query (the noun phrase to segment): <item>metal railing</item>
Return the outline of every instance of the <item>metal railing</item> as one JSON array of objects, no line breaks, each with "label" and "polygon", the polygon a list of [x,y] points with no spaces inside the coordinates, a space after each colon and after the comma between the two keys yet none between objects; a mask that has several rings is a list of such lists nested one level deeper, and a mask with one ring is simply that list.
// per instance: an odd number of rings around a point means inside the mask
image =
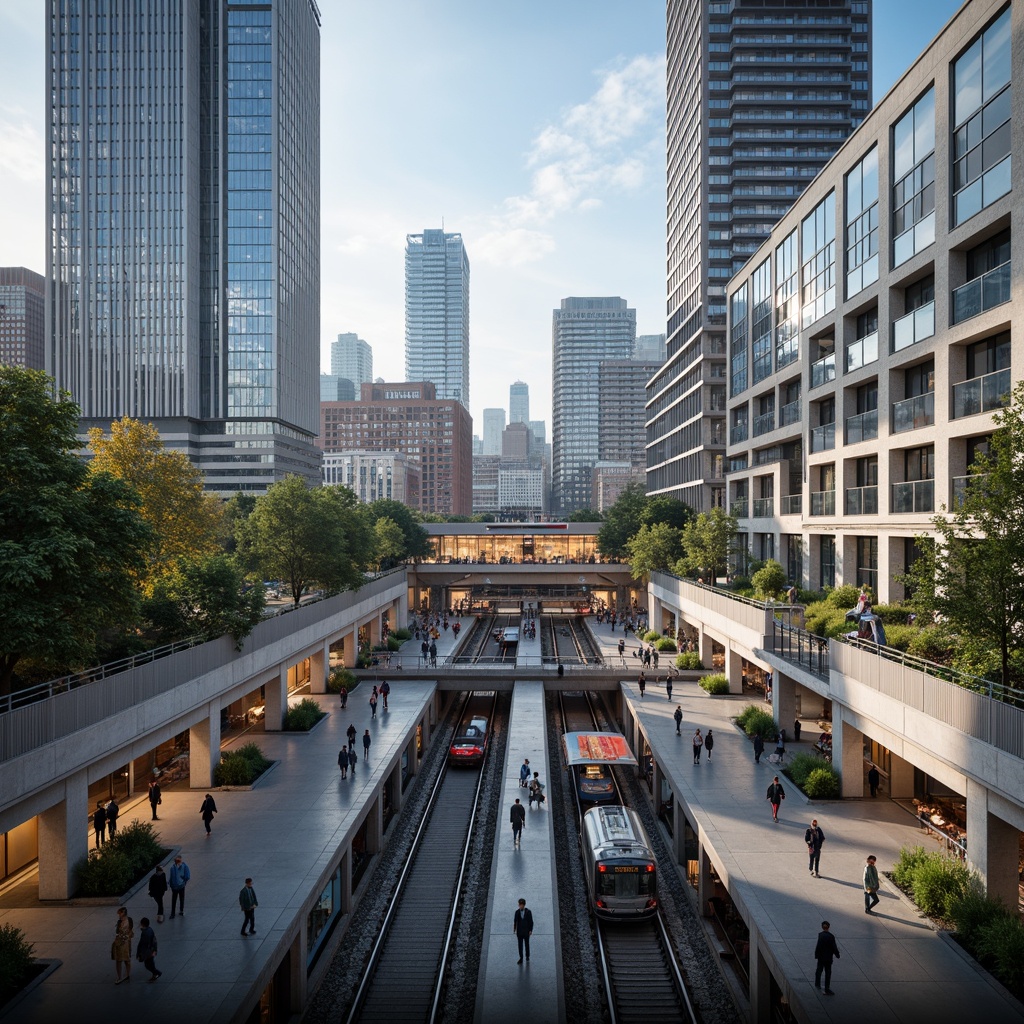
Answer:
[{"label": "metal railing", "polygon": [[783,426],[799,422],[802,415],[802,403],[799,400],[785,404],[781,407],[780,414],[780,425]]},{"label": "metal railing", "polygon": [[1011,372],[1009,367],[955,384],[952,389],[953,418],[964,417],[1000,408],[1009,404],[1011,387]]},{"label": "metal railing", "polygon": [[891,512],[895,514],[934,512],[934,480],[930,479],[892,484],[892,499]]},{"label": "metal railing", "polygon": [[753,436],[759,436],[775,429],[775,415],[774,410],[770,411],[756,416],[753,421]]},{"label": "metal railing", "polygon": [[828,683],[830,671],[830,653],[828,640],[806,630],[788,625],[777,619],[773,619],[772,651],[784,660],[792,662],[806,669],[812,674]]},{"label": "metal railing", "polygon": [[747,423],[735,425],[730,429],[730,444],[736,444],[747,440],[748,434]]},{"label": "metal railing", "polygon": [[836,493],[834,489],[830,490],[810,492],[811,503],[810,515],[814,516],[835,515],[835,497]]},{"label": "metal railing", "polygon": [[878,360],[878,335],[876,331],[846,346],[846,372],[850,372]]},{"label": "metal railing", "polygon": [[901,401],[893,404],[892,427],[892,433],[898,433],[920,428],[934,423],[934,391]]},{"label": "metal railing", "polygon": [[1009,301],[1011,292],[1011,261],[1008,261],[952,291],[951,318],[953,324],[957,324],[979,315],[983,312]]},{"label": "metal railing", "polygon": [[846,444],[853,444],[867,440],[878,438],[878,411],[874,409],[846,418]]},{"label": "metal railing", "polygon": [[810,449],[812,453],[835,449],[835,423],[824,424],[811,429],[810,437]]},{"label": "metal railing", "polygon": [[878,514],[878,489],[876,485],[851,488],[846,489],[846,506],[845,511],[847,515]]},{"label": "metal railing", "polygon": [[802,511],[802,494],[798,494],[782,495],[780,499],[781,504],[780,513],[786,515],[800,514]]},{"label": "metal railing", "polygon": [[893,322],[893,351],[898,352],[935,335],[935,304],[932,300]]},{"label": "metal railing", "polygon": [[836,358],[834,352],[823,357],[812,363],[811,370],[811,388],[817,387],[836,379]]},{"label": "metal railing", "polygon": [[730,504],[730,513],[738,518],[747,518],[748,514],[748,503],[746,499],[737,499]]},{"label": "metal railing", "polygon": [[774,497],[766,497],[754,499],[753,504],[753,517],[758,518],[770,517],[774,515]]}]

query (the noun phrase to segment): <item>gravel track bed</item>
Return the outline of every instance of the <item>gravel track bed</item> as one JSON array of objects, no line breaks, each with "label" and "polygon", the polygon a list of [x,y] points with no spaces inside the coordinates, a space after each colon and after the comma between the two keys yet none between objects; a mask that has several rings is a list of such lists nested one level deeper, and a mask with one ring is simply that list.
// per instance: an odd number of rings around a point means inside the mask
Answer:
[{"label": "gravel track bed", "polygon": [[[368,886],[351,914],[347,928],[318,989],[312,997],[302,1020],[308,1024],[333,1024],[345,1020],[404,865],[436,779],[442,768],[456,727],[461,702],[455,700],[444,723],[425,754],[420,771],[397,818],[392,821],[386,834],[386,845],[377,858]],[[481,797],[481,809],[467,866],[466,886],[454,947],[449,962],[449,978],[442,1018],[460,1024],[471,1024],[482,944],[505,749],[510,698],[499,695]]]}]

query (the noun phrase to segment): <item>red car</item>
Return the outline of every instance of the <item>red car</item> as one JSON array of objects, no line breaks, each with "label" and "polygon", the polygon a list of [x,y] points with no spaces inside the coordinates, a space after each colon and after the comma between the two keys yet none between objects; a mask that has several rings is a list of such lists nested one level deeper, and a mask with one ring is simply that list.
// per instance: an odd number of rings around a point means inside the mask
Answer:
[{"label": "red car", "polygon": [[488,741],[488,720],[480,716],[473,716],[463,725],[451,744],[449,752],[449,759],[451,763],[473,765],[481,763],[485,755]]}]

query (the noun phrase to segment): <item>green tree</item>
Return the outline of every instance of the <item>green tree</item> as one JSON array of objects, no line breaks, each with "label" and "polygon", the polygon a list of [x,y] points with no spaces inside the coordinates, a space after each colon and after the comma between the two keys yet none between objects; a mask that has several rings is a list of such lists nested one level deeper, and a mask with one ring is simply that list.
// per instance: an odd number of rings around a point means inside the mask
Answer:
[{"label": "green tree", "polygon": [[751,581],[757,595],[766,600],[776,598],[786,585],[786,576],[785,571],[779,562],[773,559],[768,559],[762,568],[755,572]]},{"label": "green tree", "polygon": [[1024,636],[1024,463],[1024,381],[1014,388],[1010,406],[994,415],[996,429],[991,437],[988,453],[979,455],[972,464],[964,501],[949,512],[944,505],[932,521],[935,539],[924,534],[917,539],[921,554],[901,580],[908,588],[919,611],[937,613],[957,632],[998,652],[1000,681],[1009,686],[1022,675],[1013,665]]},{"label": "green tree", "polygon": [[598,536],[599,549],[605,557],[623,559],[628,557],[627,550],[629,542],[639,531],[642,526],[663,523],[681,530],[692,515],[692,511],[685,503],[663,495],[647,497],[641,484],[634,483],[627,486],[616,501],[606,512]]},{"label": "green tree", "polygon": [[675,564],[681,556],[682,548],[682,531],[666,523],[656,523],[652,525],[643,524],[639,530],[627,543],[626,551],[633,578],[640,579],[649,576],[651,572],[667,570]]},{"label": "green tree", "polygon": [[603,518],[602,513],[592,508],[586,508],[574,511],[567,518],[566,522],[583,523],[592,523],[601,522]]},{"label": "green tree", "polygon": [[278,579],[286,582],[295,605],[299,605],[303,593],[312,588],[321,588],[329,593],[358,588],[364,581],[363,571],[369,563],[372,540],[365,506],[361,506],[352,491],[342,487],[311,487],[299,476],[290,476],[269,488],[266,494],[258,498],[250,515],[238,525],[239,549],[263,579]]},{"label": "green tree", "polygon": [[372,524],[386,518],[396,524],[402,532],[404,540],[403,547],[395,559],[414,561],[426,557],[432,552],[428,536],[415,512],[403,503],[388,499],[381,499],[366,505],[366,511]]},{"label": "green tree", "polygon": [[387,517],[383,517],[376,520],[373,526],[374,535],[373,540],[373,551],[370,561],[378,573],[383,569],[392,567],[402,559],[406,545],[405,536],[400,526],[393,520]]},{"label": "green tree", "polygon": [[715,508],[707,512],[700,513],[683,527],[683,542],[684,554],[677,564],[676,571],[681,575],[707,573],[706,577],[712,584],[726,568],[733,538],[737,529],[737,519],[720,508]]},{"label": "green tree", "polygon": [[52,380],[40,372],[0,366],[0,647],[0,693],[10,693],[18,664],[39,670],[58,671],[80,667],[95,655],[98,636],[105,628],[135,624],[138,615],[137,592],[132,579],[144,569],[152,533],[139,512],[139,497],[130,486],[106,473],[91,473],[76,454],[79,409],[65,392],[54,398]]},{"label": "green tree", "polygon": [[152,544],[148,566],[140,581],[144,593],[151,594],[164,574],[171,573],[181,556],[199,560],[221,550],[223,507],[219,497],[204,491],[202,472],[191,464],[183,452],[166,450],[157,428],[152,424],[125,417],[111,424],[109,435],[97,427],[89,430],[90,470],[97,473],[106,472],[125,481],[137,492],[141,500],[140,512],[152,529]]}]

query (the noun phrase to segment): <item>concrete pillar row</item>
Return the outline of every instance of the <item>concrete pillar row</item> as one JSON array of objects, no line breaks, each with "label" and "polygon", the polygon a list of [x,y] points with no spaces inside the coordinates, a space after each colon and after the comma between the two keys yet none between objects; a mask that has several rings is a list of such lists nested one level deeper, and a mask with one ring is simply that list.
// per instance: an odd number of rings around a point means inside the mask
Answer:
[{"label": "concrete pillar row", "polygon": [[278,732],[283,730],[284,716],[287,710],[288,678],[289,666],[282,665],[277,675],[265,683],[265,704],[264,727],[266,732]]},{"label": "concrete pillar row", "polygon": [[288,965],[289,979],[290,1009],[292,1014],[300,1014],[306,1005],[308,992],[307,961],[308,957],[307,936],[305,922],[302,922],[294,937],[289,950],[289,961]]},{"label": "concrete pillar row", "polygon": [[220,759],[221,720],[219,703],[213,702],[206,709],[207,715],[189,730],[189,757],[190,787],[197,789],[207,789],[213,785],[214,770]]},{"label": "concrete pillar row", "polygon": [[865,776],[863,751],[864,739],[863,732],[845,719],[843,705],[833,704],[832,756],[832,764],[841,774],[841,797],[846,798],[863,798],[865,787]]},{"label": "concrete pillar row", "polygon": [[379,610],[367,623],[369,634],[369,639],[371,647],[375,646],[380,642],[381,636],[381,618]]},{"label": "concrete pillar row", "polygon": [[351,912],[353,905],[351,864],[351,845],[349,845],[343,854],[340,864],[340,878],[341,910],[344,915]]},{"label": "concrete pillar row", "polygon": [[383,808],[382,793],[378,790],[376,798],[370,806],[367,817],[366,841],[368,853],[379,853],[383,845]]},{"label": "concrete pillar row", "polygon": [[63,784],[64,798],[38,816],[38,892],[40,900],[66,900],[74,895],[77,867],[89,855],[89,833],[87,826],[90,816],[87,775],[83,770],[67,778]]},{"label": "concrete pillar row", "polygon": [[673,790],[673,851],[677,865],[685,862],[685,844],[686,824],[685,809],[678,793]]},{"label": "concrete pillar row", "polygon": [[654,630],[661,633],[665,625],[663,621],[663,607],[661,601],[652,595],[649,598],[648,617],[649,627]]},{"label": "concrete pillar row", "polygon": [[699,651],[702,664],[707,669],[712,668],[713,650],[713,638],[704,630],[702,626],[698,626],[698,637]]},{"label": "concrete pillar row", "polygon": [[780,728],[786,730],[787,741],[793,740],[794,726],[796,715],[796,682],[791,678],[777,671],[773,673],[772,690],[772,700],[773,714]]},{"label": "concrete pillar row", "polygon": [[1020,841],[1020,831],[990,811],[989,789],[968,777],[967,783],[966,806],[968,846],[968,863],[980,875],[989,896],[1002,900],[1005,906],[1016,909],[1018,902],[1018,868]]},{"label": "concrete pillar row", "polygon": [[399,757],[390,775],[392,786],[392,801],[395,814],[400,812],[403,802],[402,777],[402,764],[401,757]]},{"label": "concrete pillar row", "polygon": [[762,950],[763,940],[755,927],[751,926],[749,940],[749,982],[750,1018],[753,1024],[768,1024],[772,1021],[771,1002],[771,972]]},{"label": "concrete pillar row", "polygon": [[742,657],[729,642],[726,646],[725,665],[725,671],[729,686],[729,692],[733,694],[742,694]]}]

